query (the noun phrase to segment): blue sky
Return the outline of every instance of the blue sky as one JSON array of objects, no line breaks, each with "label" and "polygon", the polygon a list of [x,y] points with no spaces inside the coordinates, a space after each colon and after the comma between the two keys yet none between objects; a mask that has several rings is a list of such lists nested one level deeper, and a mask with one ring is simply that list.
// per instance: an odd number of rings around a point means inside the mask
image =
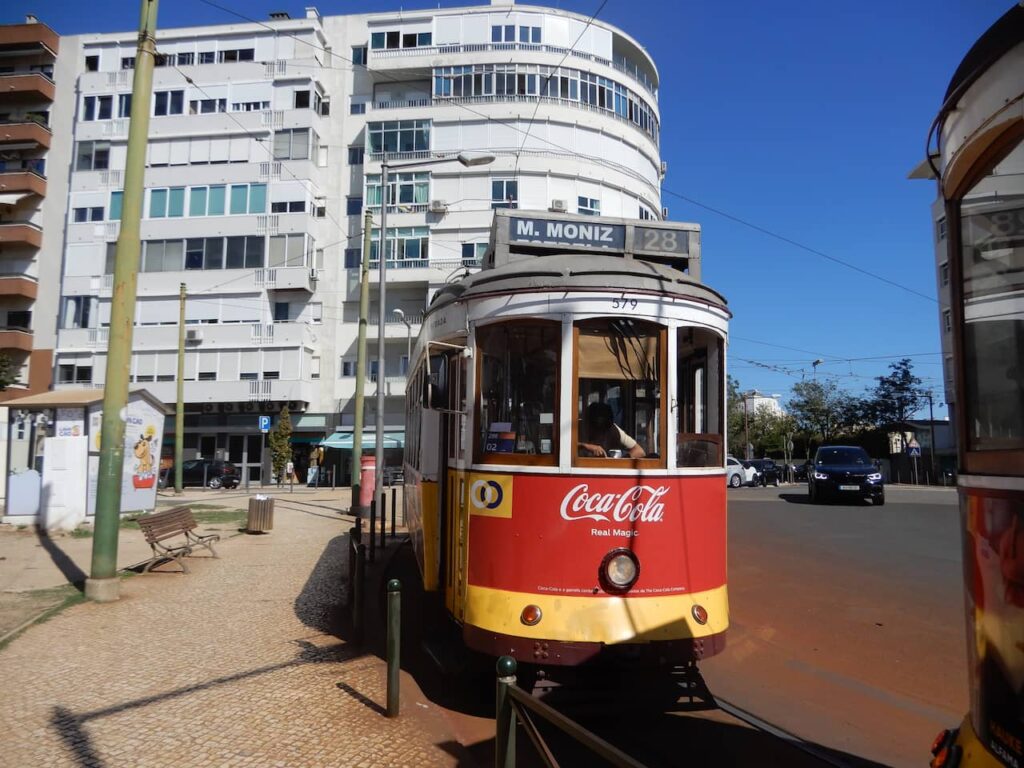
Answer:
[{"label": "blue sky", "polygon": [[[887,370],[888,360],[858,360],[854,358],[912,356],[917,374],[941,392],[940,328],[937,304],[839,265],[711,211],[710,207],[934,298],[935,272],[929,208],[936,192],[933,183],[906,180],[907,173],[923,158],[925,137],[954,69],[976,39],[1013,4],[1011,0],[966,0],[839,3],[804,0],[735,3],[608,0],[597,17],[623,29],[648,48],[661,73],[662,157],[670,164],[663,199],[673,220],[698,221],[703,227],[704,281],[725,294],[733,312],[730,370],[744,388],[788,396],[793,383],[812,373],[811,361],[822,358],[816,375],[835,375],[840,386],[857,394]],[[13,0],[0,9],[0,23],[18,22],[29,11],[63,34],[131,30],[137,25],[138,2],[47,0],[31,3]],[[234,22],[238,18],[199,0],[164,1],[159,12],[160,27]],[[275,9],[302,15],[302,5],[263,0],[213,0],[218,5],[261,20]],[[369,0],[358,4],[317,2],[322,15],[393,9],[398,3]],[[561,0],[556,6],[590,16],[601,6],[601,0]],[[404,8],[436,7],[438,3],[402,2]],[[442,1],[444,7],[468,4]]]}]

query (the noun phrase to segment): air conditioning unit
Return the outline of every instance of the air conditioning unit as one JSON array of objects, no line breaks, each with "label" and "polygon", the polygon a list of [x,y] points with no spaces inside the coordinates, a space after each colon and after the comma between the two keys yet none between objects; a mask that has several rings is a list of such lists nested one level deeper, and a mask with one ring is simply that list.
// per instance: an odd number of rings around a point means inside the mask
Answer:
[{"label": "air conditioning unit", "polygon": [[319,270],[316,268],[311,268],[309,271],[309,279],[312,283],[318,281],[319,277]]},{"label": "air conditioning unit", "polygon": [[198,329],[186,329],[185,334],[185,340],[188,342],[200,342],[203,338],[203,334],[202,330]]},{"label": "air conditioning unit", "polygon": [[224,413],[232,414],[238,412],[238,404],[229,402],[222,404],[222,409]]},{"label": "air conditioning unit", "polygon": [[258,404],[254,402],[246,402],[241,404],[242,410],[247,413],[255,413],[258,409]]},{"label": "air conditioning unit", "polygon": [[567,204],[566,200],[562,199],[552,199],[551,203],[550,210],[554,212],[567,212]]},{"label": "air conditioning unit", "polygon": [[303,410],[303,403],[300,401],[289,401],[287,405],[290,412],[299,412]]},{"label": "air conditioning unit", "polygon": [[205,414],[211,414],[217,412],[217,404],[213,403],[202,403],[202,412]]},{"label": "air conditioning unit", "polygon": [[447,200],[437,200],[431,200],[429,206],[429,211],[433,213],[446,213],[448,206]]}]

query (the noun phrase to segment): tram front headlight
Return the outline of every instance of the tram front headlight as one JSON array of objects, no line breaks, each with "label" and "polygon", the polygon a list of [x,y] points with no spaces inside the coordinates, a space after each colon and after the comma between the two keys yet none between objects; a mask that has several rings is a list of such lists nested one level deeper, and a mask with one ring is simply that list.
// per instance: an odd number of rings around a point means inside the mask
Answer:
[{"label": "tram front headlight", "polygon": [[599,571],[599,577],[605,590],[611,592],[625,592],[634,585],[638,578],[640,569],[639,562],[634,553],[626,549],[621,548],[610,551],[604,558]]}]

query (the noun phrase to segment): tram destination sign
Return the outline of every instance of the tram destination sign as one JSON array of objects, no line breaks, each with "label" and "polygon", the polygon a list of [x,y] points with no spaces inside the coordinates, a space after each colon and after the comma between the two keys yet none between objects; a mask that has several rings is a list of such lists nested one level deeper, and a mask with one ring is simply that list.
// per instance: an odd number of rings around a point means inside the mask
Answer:
[{"label": "tram destination sign", "polygon": [[687,256],[689,252],[689,230],[684,228],[643,226],[608,223],[597,219],[594,223],[576,220],[517,216],[509,218],[509,243],[569,247],[660,254],[668,256]]},{"label": "tram destination sign", "polygon": [[515,217],[510,219],[510,229],[509,238],[511,242],[530,243],[559,246],[594,247],[616,250],[623,250],[625,245],[625,226],[595,222],[594,224],[568,220],[558,220],[539,218],[523,218]]}]

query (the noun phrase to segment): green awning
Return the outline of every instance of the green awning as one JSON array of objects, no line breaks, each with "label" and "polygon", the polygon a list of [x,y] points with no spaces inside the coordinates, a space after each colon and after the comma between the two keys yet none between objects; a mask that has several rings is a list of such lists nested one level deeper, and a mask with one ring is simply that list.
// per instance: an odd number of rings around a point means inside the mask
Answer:
[{"label": "green awning", "polygon": [[[319,444],[325,447],[351,450],[353,446],[353,434],[349,432],[337,432],[325,439]],[[404,430],[396,432],[384,432],[384,448],[404,448]],[[362,439],[363,450],[376,448],[376,433],[364,431]]]}]

